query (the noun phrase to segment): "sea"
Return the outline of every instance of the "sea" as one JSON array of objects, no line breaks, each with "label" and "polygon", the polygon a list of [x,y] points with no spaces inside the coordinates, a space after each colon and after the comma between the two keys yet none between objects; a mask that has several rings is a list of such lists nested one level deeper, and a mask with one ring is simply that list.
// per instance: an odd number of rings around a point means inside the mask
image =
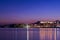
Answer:
[{"label": "sea", "polygon": [[27,28],[0,28],[0,40],[27,40],[27,31],[29,33],[28,35],[28,37],[29,35],[28,40],[60,40],[60,28],[28,28],[28,31]]}]

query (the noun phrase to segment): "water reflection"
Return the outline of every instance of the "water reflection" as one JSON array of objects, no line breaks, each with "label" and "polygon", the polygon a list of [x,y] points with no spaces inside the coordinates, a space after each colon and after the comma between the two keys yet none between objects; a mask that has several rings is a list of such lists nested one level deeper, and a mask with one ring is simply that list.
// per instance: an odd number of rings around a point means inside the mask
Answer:
[{"label": "water reflection", "polygon": [[57,35],[56,33],[57,37],[57,40],[60,40],[60,28],[57,28]]},{"label": "water reflection", "polygon": [[[38,40],[36,39],[41,40],[56,40],[56,28],[30,28],[29,31],[29,36],[31,39],[29,40]],[[36,29],[36,30],[35,31],[35,29]],[[31,32],[32,32],[32,33],[31,34]],[[33,37],[32,38],[32,36],[33,36]]]},{"label": "water reflection", "polygon": [[0,28],[0,40],[27,40],[27,29],[25,28]]}]

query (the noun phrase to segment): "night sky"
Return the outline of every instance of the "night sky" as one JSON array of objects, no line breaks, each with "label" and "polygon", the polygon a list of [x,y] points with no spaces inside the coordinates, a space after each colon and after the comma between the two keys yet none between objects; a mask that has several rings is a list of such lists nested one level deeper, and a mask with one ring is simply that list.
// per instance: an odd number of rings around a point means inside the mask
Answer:
[{"label": "night sky", "polygon": [[53,20],[59,19],[60,21],[60,1],[56,0],[39,0],[41,1],[37,0],[0,0],[0,22],[1,24],[6,23],[4,24],[9,23],[29,23],[34,22],[38,20],[52,20],[55,19]]}]

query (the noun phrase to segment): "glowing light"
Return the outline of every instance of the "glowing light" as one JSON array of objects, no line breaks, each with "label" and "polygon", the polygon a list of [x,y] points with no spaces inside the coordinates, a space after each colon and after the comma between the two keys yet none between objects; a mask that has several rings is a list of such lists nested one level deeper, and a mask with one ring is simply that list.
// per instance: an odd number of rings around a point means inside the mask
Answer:
[{"label": "glowing light", "polygon": [[48,23],[46,22],[40,21],[42,22],[39,23]]}]

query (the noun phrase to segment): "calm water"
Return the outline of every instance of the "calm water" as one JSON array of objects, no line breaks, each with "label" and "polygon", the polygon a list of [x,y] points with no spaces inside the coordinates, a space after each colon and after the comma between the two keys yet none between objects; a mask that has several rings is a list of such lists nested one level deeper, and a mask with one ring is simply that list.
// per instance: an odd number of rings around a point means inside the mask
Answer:
[{"label": "calm water", "polygon": [[29,31],[29,40],[60,40],[60,29],[58,28],[30,28]]},{"label": "calm water", "polygon": [[0,40],[27,40],[27,29],[25,28],[0,28]]},{"label": "calm water", "polygon": [[[60,28],[29,28],[29,40],[60,40]],[[0,28],[0,40],[27,40],[27,29],[25,28]]]}]

